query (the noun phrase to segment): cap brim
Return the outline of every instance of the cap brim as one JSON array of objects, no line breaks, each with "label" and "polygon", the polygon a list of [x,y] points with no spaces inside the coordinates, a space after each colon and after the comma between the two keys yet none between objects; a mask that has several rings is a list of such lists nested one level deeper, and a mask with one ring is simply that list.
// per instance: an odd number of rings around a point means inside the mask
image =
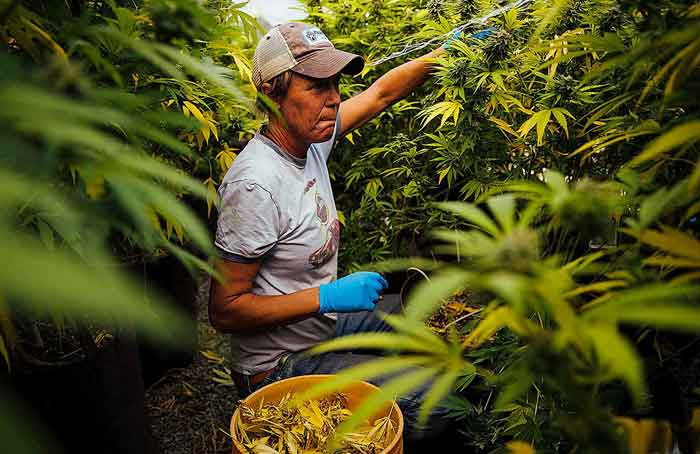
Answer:
[{"label": "cap brim", "polygon": [[313,53],[307,56],[295,66],[291,70],[309,77],[318,78],[327,78],[332,77],[340,73],[355,75],[361,72],[364,66],[364,59],[358,55],[332,48],[327,48]]}]

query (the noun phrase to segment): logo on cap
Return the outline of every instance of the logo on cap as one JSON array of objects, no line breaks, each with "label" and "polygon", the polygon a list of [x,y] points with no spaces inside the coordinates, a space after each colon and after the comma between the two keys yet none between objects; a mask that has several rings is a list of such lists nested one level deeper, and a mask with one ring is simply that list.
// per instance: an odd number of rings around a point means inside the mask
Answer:
[{"label": "logo on cap", "polygon": [[303,35],[306,42],[310,45],[316,45],[325,42],[330,43],[330,41],[322,31],[318,28],[310,28],[303,31]]}]

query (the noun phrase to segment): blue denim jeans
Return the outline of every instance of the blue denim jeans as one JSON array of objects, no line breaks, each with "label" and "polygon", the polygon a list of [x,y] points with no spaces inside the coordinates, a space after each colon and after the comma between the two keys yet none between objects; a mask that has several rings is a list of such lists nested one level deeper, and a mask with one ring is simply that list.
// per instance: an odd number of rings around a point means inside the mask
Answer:
[{"label": "blue denim jeans", "polygon": [[[239,397],[244,398],[259,388],[279,380],[302,375],[317,374],[335,374],[347,368],[382,357],[382,351],[361,350],[363,351],[335,351],[313,356],[304,351],[284,355],[274,371],[262,381],[244,390],[239,388]],[[427,425],[419,428],[417,422],[418,411],[430,384],[428,383],[415,390],[397,398],[397,403],[402,411],[405,426],[404,438],[416,440],[435,437],[445,426],[447,410],[439,406],[432,411]],[[394,329],[377,316],[376,312],[395,314],[402,312],[399,294],[389,294],[377,303],[374,312],[365,311],[352,313],[339,313],[336,325],[336,337],[365,332],[390,332]],[[381,376],[368,381],[379,386],[397,375]]]}]

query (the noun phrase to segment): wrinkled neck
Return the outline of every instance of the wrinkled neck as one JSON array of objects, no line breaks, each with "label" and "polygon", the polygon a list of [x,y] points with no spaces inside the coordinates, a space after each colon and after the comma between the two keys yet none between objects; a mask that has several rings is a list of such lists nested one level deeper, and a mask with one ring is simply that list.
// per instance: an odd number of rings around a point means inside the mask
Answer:
[{"label": "wrinkled neck", "polygon": [[269,125],[261,132],[267,137],[280,147],[283,150],[295,157],[305,159],[311,142],[307,142],[293,134],[285,125],[282,119],[271,119]]}]

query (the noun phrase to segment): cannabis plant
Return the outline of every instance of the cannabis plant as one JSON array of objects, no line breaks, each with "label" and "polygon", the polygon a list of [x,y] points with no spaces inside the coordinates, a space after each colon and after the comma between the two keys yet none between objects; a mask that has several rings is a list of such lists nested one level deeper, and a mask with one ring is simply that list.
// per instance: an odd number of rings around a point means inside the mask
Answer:
[{"label": "cannabis plant", "polygon": [[[50,319],[61,330],[71,321],[109,327],[128,325],[162,341],[176,342],[186,325],[178,313],[144,297],[143,291],[124,274],[122,262],[170,253],[192,269],[211,270],[205,258],[212,252],[209,231],[191,205],[217,203],[205,178],[215,179],[231,164],[233,146],[218,139],[240,139],[251,127],[248,119],[238,120],[240,111],[252,119],[250,83],[246,82],[246,53],[257,32],[254,20],[238,10],[241,5],[223,5],[219,16],[202,2],[158,0],[143,3],[110,1],[84,2],[0,1],[1,40],[0,115],[4,124],[0,170],[1,191],[0,244],[7,264],[0,273],[0,351],[8,369],[24,333],[16,320]],[[12,400],[2,398],[3,435],[12,452],[32,449],[21,428],[25,423]],[[233,65],[233,69],[216,65],[214,61]]]},{"label": "cannabis plant", "polygon": [[[626,445],[615,425],[614,415],[643,414],[658,398],[646,384],[647,371],[660,365],[641,358],[642,339],[674,332],[696,335],[699,328],[697,230],[700,178],[697,89],[700,44],[698,5],[671,1],[657,2],[563,1],[527,1],[476,23],[494,30],[485,40],[465,38],[434,62],[434,84],[395,108],[393,121],[385,116],[370,140],[363,131],[360,154],[341,162],[347,185],[336,193],[340,200],[361,200],[345,214],[356,222],[347,229],[346,244],[355,236],[372,239],[373,252],[352,248],[343,263],[351,269],[380,255],[390,257],[417,251],[430,258],[388,262],[377,269],[392,270],[408,265],[432,272],[430,280],[412,291],[403,315],[387,317],[395,333],[359,335],[336,340],[319,347],[316,352],[350,348],[382,348],[392,355],[344,372],[334,384],[401,371],[405,372],[383,386],[385,399],[430,382],[422,416],[427,418],[431,405],[448,406],[461,420],[468,445],[486,451],[501,449],[509,441],[526,443],[543,452],[621,452]],[[394,49],[385,42],[413,43],[444,35],[470,18],[487,17],[499,4],[493,1],[463,2],[430,2],[425,11],[412,14],[424,23],[412,37],[402,33],[390,37],[387,22],[353,31],[349,35],[374,34],[365,53],[385,55]],[[454,300],[473,308],[459,324],[451,322],[446,337],[429,330],[429,317]],[[336,2],[320,2],[336,13],[330,25],[343,23]]]}]

